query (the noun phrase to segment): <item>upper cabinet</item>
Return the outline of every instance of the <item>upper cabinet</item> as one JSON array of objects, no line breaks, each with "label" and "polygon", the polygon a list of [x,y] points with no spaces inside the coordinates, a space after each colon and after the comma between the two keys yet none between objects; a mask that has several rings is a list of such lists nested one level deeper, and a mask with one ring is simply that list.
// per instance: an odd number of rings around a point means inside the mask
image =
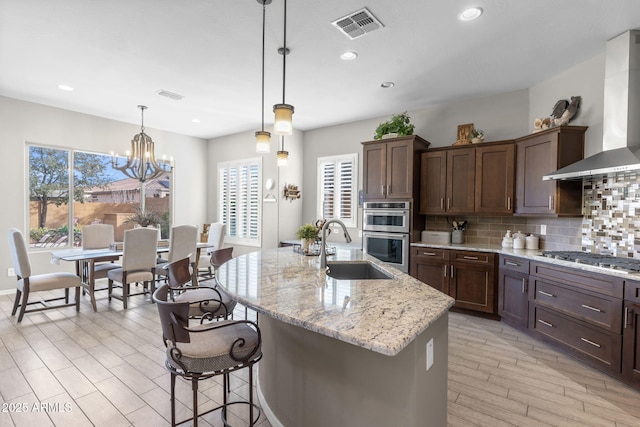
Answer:
[{"label": "upper cabinet", "polygon": [[419,188],[420,152],[428,148],[430,143],[416,135],[407,136],[373,141],[363,142],[363,195],[365,201],[387,199],[412,199]]},{"label": "upper cabinet", "polygon": [[472,213],[474,209],[475,167],[475,147],[430,151],[422,154],[421,181],[420,214],[441,214],[448,213],[452,214],[467,213]]},{"label": "upper cabinet", "polygon": [[515,148],[513,140],[460,146],[430,150],[422,154],[420,213],[425,214],[466,214],[471,213],[494,214],[512,214],[514,205],[515,157]]},{"label": "upper cabinet", "polygon": [[516,215],[525,215],[580,216],[582,208],[582,181],[543,181],[542,177],[563,167],[582,159],[584,155],[584,138],[587,126],[560,126],[543,131],[517,139]]}]

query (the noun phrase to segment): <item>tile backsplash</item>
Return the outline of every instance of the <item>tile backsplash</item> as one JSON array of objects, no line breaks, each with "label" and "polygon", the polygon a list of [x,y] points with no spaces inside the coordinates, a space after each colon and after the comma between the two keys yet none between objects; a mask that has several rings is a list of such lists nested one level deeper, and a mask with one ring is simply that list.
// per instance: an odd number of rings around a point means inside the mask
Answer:
[{"label": "tile backsplash", "polygon": [[585,214],[582,224],[582,249],[594,253],[607,254],[621,257],[640,258],[640,176],[635,173],[627,173],[608,177],[596,178],[584,181],[583,200]]},{"label": "tile backsplash", "polygon": [[[469,216],[444,217],[436,216],[426,216],[426,229],[437,231],[450,231],[452,226],[448,223],[454,220],[468,222],[464,233],[466,243],[475,244],[500,245],[507,230],[520,231],[527,234],[531,233],[540,237],[539,247],[543,250],[581,250],[581,234],[582,218],[537,218],[510,216],[501,217]],[[546,235],[541,237],[540,233],[541,225],[546,225]]]}]

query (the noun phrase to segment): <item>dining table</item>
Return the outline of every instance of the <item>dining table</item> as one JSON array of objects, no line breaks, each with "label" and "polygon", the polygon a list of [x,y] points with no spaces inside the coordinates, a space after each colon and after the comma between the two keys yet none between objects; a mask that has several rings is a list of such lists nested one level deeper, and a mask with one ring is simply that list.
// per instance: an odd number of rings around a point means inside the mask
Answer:
[{"label": "dining table", "polygon": [[[60,261],[75,262],[75,267],[76,273],[81,279],[83,291],[89,293],[93,310],[97,312],[97,306],[95,298],[95,264],[102,262],[109,262],[118,260],[123,254],[123,250],[121,245],[117,245],[116,247],[100,249],[90,249],[74,248],[52,251],[51,254],[51,264],[60,264]],[[191,280],[193,285],[198,285],[198,262],[200,258],[201,250],[212,246],[212,244],[205,242],[198,242],[196,245],[196,251],[195,260],[192,264],[193,271]],[[169,240],[160,240],[156,250],[158,254],[169,252]]]}]

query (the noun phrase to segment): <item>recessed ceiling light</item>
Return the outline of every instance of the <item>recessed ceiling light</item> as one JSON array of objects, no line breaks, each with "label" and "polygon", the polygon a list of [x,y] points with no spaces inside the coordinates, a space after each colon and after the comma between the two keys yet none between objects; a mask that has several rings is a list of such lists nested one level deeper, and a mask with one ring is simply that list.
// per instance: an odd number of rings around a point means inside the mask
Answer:
[{"label": "recessed ceiling light", "polygon": [[483,11],[483,9],[478,7],[474,7],[466,9],[459,14],[458,19],[462,21],[470,21],[476,19],[482,15]]},{"label": "recessed ceiling light", "polygon": [[346,51],[340,55],[340,58],[345,61],[350,61],[355,60],[358,56],[357,52],[351,51]]},{"label": "recessed ceiling light", "polygon": [[58,86],[57,86],[60,90],[69,91],[73,91],[74,89],[74,88],[68,85],[64,84],[58,84]]},{"label": "recessed ceiling light", "polygon": [[381,83],[380,87],[385,88],[390,88],[394,86],[396,84],[393,82],[388,81],[386,82]]},{"label": "recessed ceiling light", "polygon": [[192,121],[194,123],[199,123],[201,122],[200,119],[196,118],[193,118]]}]

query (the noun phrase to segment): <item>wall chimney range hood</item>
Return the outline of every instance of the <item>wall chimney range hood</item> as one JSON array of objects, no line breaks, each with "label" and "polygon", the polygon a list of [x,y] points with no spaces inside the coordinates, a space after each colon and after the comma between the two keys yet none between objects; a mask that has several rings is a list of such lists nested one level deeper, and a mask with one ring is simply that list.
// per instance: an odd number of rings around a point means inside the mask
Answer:
[{"label": "wall chimney range hood", "polygon": [[608,41],[606,45],[605,63],[603,134],[603,151],[544,176],[542,180],[556,180],[579,179],[613,174],[621,172],[640,171],[640,30],[630,30]]}]

